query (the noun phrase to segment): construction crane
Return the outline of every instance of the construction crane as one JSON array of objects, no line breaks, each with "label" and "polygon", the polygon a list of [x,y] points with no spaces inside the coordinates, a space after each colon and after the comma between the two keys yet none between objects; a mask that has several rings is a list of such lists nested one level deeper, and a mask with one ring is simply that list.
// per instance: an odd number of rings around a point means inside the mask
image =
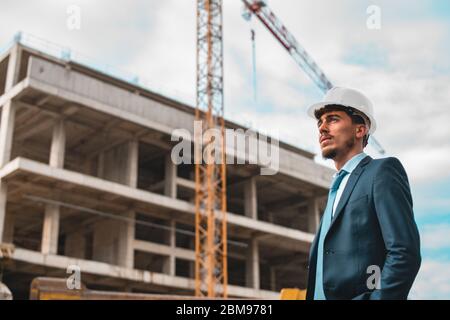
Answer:
[{"label": "construction crane", "polygon": [[[308,53],[297,41],[293,35],[288,30],[277,16],[272,11],[267,5],[265,1],[259,0],[242,0],[248,12],[243,15],[248,21],[253,13],[274,36],[282,46],[286,49],[296,62],[310,78],[324,93],[334,86],[317,64]],[[377,140],[372,135],[369,140],[373,147],[381,154],[385,154],[385,151]]]},{"label": "construction crane", "polygon": [[[227,298],[227,285],[228,281],[227,266],[227,233],[226,210],[226,177],[225,154],[225,132],[223,98],[223,52],[222,29],[222,0],[197,0],[197,100],[195,118],[202,123],[202,132],[208,132],[212,129],[220,132],[220,138],[209,135],[194,137],[201,147],[195,149],[195,206],[196,210],[195,219],[196,230],[195,247],[196,254],[195,267],[195,296],[220,297]],[[203,149],[212,151],[203,153]]]}]

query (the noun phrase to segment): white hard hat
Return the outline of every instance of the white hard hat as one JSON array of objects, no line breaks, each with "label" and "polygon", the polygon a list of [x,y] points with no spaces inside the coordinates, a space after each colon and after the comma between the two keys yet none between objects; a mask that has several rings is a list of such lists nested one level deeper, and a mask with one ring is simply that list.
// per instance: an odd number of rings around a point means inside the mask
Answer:
[{"label": "white hard hat", "polygon": [[322,102],[314,104],[309,107],[307,111],[308,115],[315,119],[315,111],[320,109],[328,105],[341,105],[346,107],[350,107],[364,114],[370,121],[369,134],[373,134],[376,129],[376,122],[373,113],[373,106],[369,99],[365,95],[358,91],[354,89],[347,88],[341,87],[334,87],[328,91],[324,97]]}]

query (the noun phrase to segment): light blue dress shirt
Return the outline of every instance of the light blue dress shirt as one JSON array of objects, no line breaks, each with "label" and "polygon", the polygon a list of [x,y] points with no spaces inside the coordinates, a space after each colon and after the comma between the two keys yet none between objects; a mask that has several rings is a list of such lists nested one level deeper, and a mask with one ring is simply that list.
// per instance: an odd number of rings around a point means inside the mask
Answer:
[{"label": "light blue dress shirt", "polygon": [[[341,170],[344,170],[348,172],[348,173],[342,180],[337,191],[336,198],[334,202],[332,213],[333,218],[340,199],[345,188],[348,180],[352,172],[358,165],[358,164],[368,155],[363,152],[354,156],[349,160],[344,165]],[[334,178],[338,173],[334,173],[336,174],[332,177]]]},{"label": "light blue dress shirt", "polygon": [[348,179],[352,172],[358,165],[362,159],[366,157],[366,153],[361,153],[356,155],[346,162],[339,172],[335,173],[330,189],[326,208],[323,215],[318,244],[316,271],[316,278],[314,296],[314,300],[326,300],[323,284],[323,252],[324,240],[331,224],[331,221],[337,206],[347,183]]}]

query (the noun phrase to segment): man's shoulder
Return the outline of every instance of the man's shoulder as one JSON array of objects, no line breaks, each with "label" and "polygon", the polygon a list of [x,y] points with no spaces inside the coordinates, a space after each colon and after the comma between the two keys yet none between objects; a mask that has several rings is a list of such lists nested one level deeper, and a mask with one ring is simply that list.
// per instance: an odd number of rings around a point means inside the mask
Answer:
[{"label": "man's shoulder", "polygon": [[372,172],[376,177],[387,177],[391,178],[395,176],[399,175],[407,179],[407,175],[405,170],[402,164],[398,158],[394,157],[385,157],[387,158],[373,159],[369,163],[367,167],[368,171]]},{"label": "man's shoulder", "polygon": [[375,169],[391,167],[403,167],[403,166],[398,158],[394,157],[385,157],[387,158],[373,159],[370,161],[369,166]]}]

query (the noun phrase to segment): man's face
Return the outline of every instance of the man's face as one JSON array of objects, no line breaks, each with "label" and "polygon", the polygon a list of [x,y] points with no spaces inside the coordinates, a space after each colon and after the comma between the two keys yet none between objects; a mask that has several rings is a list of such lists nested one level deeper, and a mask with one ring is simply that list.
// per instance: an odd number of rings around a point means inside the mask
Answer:
[{"label": "man's face", "polygon": [[323,157],[326,159],[333,159],[339,155],[345,154],[354,147],[356,140],[356,133],[355,126],[352,122],[352,120],[348,114],[343,111],[328,111],[321,116],[317,123],[319,131],[319,141]]}]

